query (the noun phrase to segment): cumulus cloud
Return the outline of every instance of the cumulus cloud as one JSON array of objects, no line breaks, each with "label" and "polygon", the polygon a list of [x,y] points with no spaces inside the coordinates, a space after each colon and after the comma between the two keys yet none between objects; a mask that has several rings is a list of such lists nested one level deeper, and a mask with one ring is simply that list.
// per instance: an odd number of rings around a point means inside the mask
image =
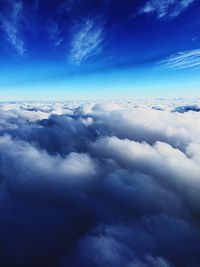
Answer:
[{"label": "cumulus cloud", "polygon": [[190,6],[196,1],[194,0],[183,0],[179,1],[175,0],[158,0],[160,1],[154,0],[148,0],[144,6],[140,9],[140,13],[145,13],[147,14],[152,13],[156,15],[158,19],[169,18],[175,18],[181,14],[183,12]]},{"label": "cumulus cloud", "polygon": [[8,0],[8,10],[5,11],[5,14],[1,12],[0,15],[0,22],[2,30],[6,33],[5,34],[6,38],[10,44],[14,47],[20,56],[24,56],[26,50],[24,41],[22,37],[22,27],[24,16],[23,2],[21,1],[12,1]]},{"label": "cumulus cloud", "polygon": [[63,267],[70,266],[119,267],[123,266],[134,267],[197,267],[200,262],[200,217],[200,129],[199,125],[200,113],[193,110],[186,112],[174,111],[180,107],[187,106],[199,106],[200,102],[197,98],[193,100],[166,100],[101,103],[60,102],[56,103],[0,103],[0,210],[1,214],[0,219],[0,255],[2,266],[41,266]]},{"label": "cumulus cloud", "polygon": [[173,69],[180,69],[195,68],[199,68],[200,64],[200,49],[195,49],[197,50],[192,50],[181,52],[176,53],[165,59],[159,62],[163,67]]},{"label": "cumulus cloud", "polygon": [[104,24],[103,20],[98,18],[93,19],[89,18],[85,18],[80,21],[74,26],[74,32],[71,43],[71,47],[70,56],[71,62],[76,64],[78,65],[83,62],[92,57],[101,53],[103,47],[104,35]]}]

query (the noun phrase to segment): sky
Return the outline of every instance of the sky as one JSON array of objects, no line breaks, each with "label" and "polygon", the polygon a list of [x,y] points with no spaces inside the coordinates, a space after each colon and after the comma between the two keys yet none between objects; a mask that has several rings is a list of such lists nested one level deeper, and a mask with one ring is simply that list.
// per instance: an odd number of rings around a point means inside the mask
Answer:
[{"label": "sky", "polygon": [[200,86],[200,18],[199,14],[200,6],[200,0],[128,0],[124,1],[108,0],[52,0],[48,1],[36,0],[25,1],[21,0],[0,0],[0,100],[50,100],[93,99],[115,99],[175,97],[198,97]]}]

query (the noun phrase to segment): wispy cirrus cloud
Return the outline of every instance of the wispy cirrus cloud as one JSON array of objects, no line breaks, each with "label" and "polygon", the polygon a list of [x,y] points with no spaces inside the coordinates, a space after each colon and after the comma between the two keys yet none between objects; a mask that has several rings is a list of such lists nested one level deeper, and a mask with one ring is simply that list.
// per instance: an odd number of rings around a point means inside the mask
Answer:
[{"label": "wispy cirrus cloud", "polygon": [[158,63],[164,67],[173,69],[177,69],[196,68],[200,68],[200,49],[196,49],[194,50],[189,50],[181,52],[176,53],[161,61]]},{"label": "wispy cirrus cloud", "polygon": [[0,13],[0,25],[5,34],[7,40],[17,51],[20,56],[24,56],[26,50],[24,41],[21,36],[21,30],[23,19],[23,5],[22,1],[8,1],[9,6],[8,4],[9,9],[7,9],[5,13]]},{"label": "wispy cirrus cloud", "polygon": [[169,18],[174,18],[178,16],[196,0],[153,0],[148,0],[144,6],[140,9],[140,13],[145,13],[147,14],[152,13],[156,15],[158,19]]},{"label": "wispy cirrus cloud", "polygon": [[104,35],[104,21],[101,19],[97,19],[99,20],[87,18],[82,21],[82,22],[77,24],[74,28],[74,33],[72,39],[71,45],[70,58],[71,62],[76,64],[78,65],[90,58],[101,53],[103,46],[103,42],[105,38]]}]

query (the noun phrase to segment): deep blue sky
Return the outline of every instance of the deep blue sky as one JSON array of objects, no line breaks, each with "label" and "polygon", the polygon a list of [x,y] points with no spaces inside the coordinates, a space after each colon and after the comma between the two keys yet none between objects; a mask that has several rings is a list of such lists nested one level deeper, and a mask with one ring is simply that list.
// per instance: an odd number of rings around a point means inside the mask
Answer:
[{"label": "deep blue sky", "polygon": [[34,0],[30,1],[16,0],[0,0],[0,96],[2,100],[69,99],[91,99],[157,97],[198,97],[200,88],[200,0],[195,0],[128,0],[124,1],[108,0]]}]

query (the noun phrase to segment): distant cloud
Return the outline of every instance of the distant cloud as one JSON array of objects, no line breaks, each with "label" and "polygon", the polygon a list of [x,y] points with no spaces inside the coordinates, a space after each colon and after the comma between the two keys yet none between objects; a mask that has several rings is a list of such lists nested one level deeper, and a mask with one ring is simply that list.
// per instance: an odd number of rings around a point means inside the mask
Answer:
[{"label": "distant cloud", "polygon": [[200,112],[200,107],[196,105],[182,105],[184,106],[179,106],[175,108],[173,112],[185,113],[186,112]]},{"label": "distant cloud", "polygon": [[176,53],[158,63],[167,68],[180,69],[182,69],[200,67],[200,49],[195,49],[197,50],[190,50]]},{"label": "distant cloud", "polygon": [[148,0],[144,6],[140,9],[140,13],[145,13],[147,14],[152,13],[156,14],[156,15],[158,19],[169,18],[174,18],[178,16],[196,0],[193,0],[169,0]]},{"label": "distant cloud", "polygon": [[85,61],[93,56],[98,55],[102,50],[104,38],[104,22],[101,20],[97,20],[88,18],[83,20],[80,24],[77,24],[74,28],[74,34],[72,38],[71,48],[70,55],[71,62],[74,63],[78,65]]},{"label": "distant cloud", "polygon": [[21,24],[23,20],[23,5],[22,1],[8,1],[9,3],[9,10],[4,14],[0,13],[0,25],[3,31],[5,32],[6,38],[11,45],[15,48],[20,56],[24,56],[24,55],[26,51],[24,42],[21,36]]}]

